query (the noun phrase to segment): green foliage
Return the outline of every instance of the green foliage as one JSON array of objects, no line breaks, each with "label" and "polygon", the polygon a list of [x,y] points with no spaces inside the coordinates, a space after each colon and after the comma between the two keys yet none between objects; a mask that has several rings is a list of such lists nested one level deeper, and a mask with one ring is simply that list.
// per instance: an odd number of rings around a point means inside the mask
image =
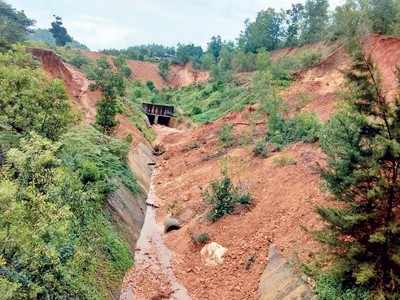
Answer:
[{"label": "green foliage", "polygon": [[226,83],[221,81],[198,85],[190,86],[177,90],[167,92],[171,95],[169,103],[178,106],[182,109],[184,116],[187,116],[191,118],[196,122],[204,123],[213,121],[230,112],[242,110],[247,104],[253,103],[256,101],[249,90],[241,86],[236,85],[234,82]]},{"label": "green foliage", "polygon": [[79,53],[76,53],[72,58],[70,61],[71,64],[76,67],[80,69],[85,66],[89,65],[90,62],[88,58],[85,56]]},{"label": "green foliage", "polygon": [[170,71],[170,62],[167,60],[163,60],[159,63],[158,67],[159,69],[159,73],[164,80],[168,80]]},{"label": "green foliage", "polygon": [[328,19],[329,0],[306,0],[304,8],[304,27],[301,34],[301,40],[304,44],[316,42],[323,40],[324,36],[327,31],[328,22],[329,18]]},{"label": "green foliage", "polygon": [[72,120],[72,116],[70,112],[67,95],[62,82],[57,80],[50,81],[37,66],[30,55],[25,53],[24,48],[19,48],[5,53],[0,53],[0,129],[20,133],[25,133],[33,130],[44,136],[54,140],[58,138],[66,129]]},{"label": "green foliage", "polygon": [[28,18],[23,11],[16,11],[13,7],[2,0],[0,0],[0,50],[9,49],[13,44],[24,41],[26,38],[31,26],[34,24],[34,21]]},{"label": "green foliage", "polygon": [[[56,47],[57,45],[52,33],[47,29],[42,29],[38,28],[31,31],[28,37],[29,40],[32,41],[46,44],[47,47]],[[71,37],[72,41],[66,43],[66,47],[69,47],[73,49],[79,49],[88,50],[88,47],[81,43],[75,40]]]},{"label": "green foliage", "polygon": [[319,300],[367,300],[371,299],[371,298],[367,290],[353,286],[348,286],[338,278],[332,275],[328,274],[329,275],[321,275],[317,277],[316,283],[315,292]]},{"label": "green foliage", "polygon": [[315,143],[319,138],[319,134],[321,125],[315,114],[309,113],[300,113],[291,118],[284,118],[280,101],[271,102],[268,108],[268,115],[269,113],[268,122],[268,129],[267,140],[279,148],[282,148],[289,144],[296,142]]},{"label": "green foliage", "polygon": [[234,55],[232,65],[233,63],[233,69],[237,72],[248,72],[255,71],[257,67],[256,64],[256,56],[253,52],[246,53],[242,50],[238,50]]},{"label": "green foliage", "polygon": [[222,126],[218,132],[218,137],[219,141],[223,147],[228,148],[233,146],[235,142],[235,137],[233,131],[233,125],[229,124],[226,124]]},{"label": "green foliage", "polygon": [[206,244],[210,241],[210,237],[208,233],[199,233],[201,234],[193,235],[191,237],[192,241],[195,245],[200,246],[202,246]]},{"label": "green foliage", "polygon": [[97,103],[97,105],[96,124],[100,126],[104,133],[110,134],[115,126],[119,124],[118,123],[115,117],[120,111],[117,101],[114,99],[109,99],[103,98],[102,100]]},{"label": "green foliage", "polygon": [[199,67],[201,64],[201,60],[203,55],[203,51],[201,47],[200,46],[196,46],[193,44],[189,44],[185,45],[181,44],[178,44],[176,52],[176,62],[180,64],[185,64],[189,62],[190,61],[192,62],[194,67]]},{"label": "green foliage", "polygon": [[97,59],[96,66],[89,70],[88,78],[94,80],[95,80],[94,88],[99,88],[102,92],[103,98],[97,105],[96,124],[101,127],[104,133],[111,133],[114,127],[118,124],[116,120],[116,116],[121,110],[118,104],[118,98],[124,96],[126,87],[124,80],[121,74],[113,71],[113,70],[106,58]]},{"label": "green foliage", "polygon": [[132,75],[132,71],[128,65],[125,57],[121,55],[120,55],[115,58],[113,58],[113,62],[118,71],[119,74],[124,78],[125,78],[129,79]]},{"label": "green foliage", "polygon": [[3,175],[0,181],[0,205],[1,209],[0,226],[1,253],[0,258],[3,278],[14,288],[10,291],[12,299],[32,299],[65,297],[76,298],[88,297],[93,299],[99,296],[97,283],[91,278],[90,270],[94,267],[96,262],[82,246],[82,241],[76,233],[75,215],[70,208],[66,198],[70,190],[64,190],[62,194],[55,192],[59,187],[60,182],[74,176],[62,167],[62,161],[56,156],[60,145],[34,134],[27,138],[21,140],[19,148],[14,148],[8,151]]},{"label": "green foliage", "polygon": [[256,143],[253,151],[255,155],[260,157],[262,158],[266,158],[268,155],[268,149],[266,141],[263,139],[256,142]]},{"label": "green foliage", "polygon": [[238,204],[246,205],[250,205],[252,201],[251,195],[248,192],[240,190],[238,187],[234,186],[231,180],[225,171],[222,178],[211,183],[209,188],[203,194],[203,199],[208,203],[212,205],[212,210],[209,212],[208,217],[211,220],[215,222],[222,217],[227,214],[232,214]]},{"label": "green foliage", "polygon": [[68,166],[83,173],[79,177],[85,181],[94,179],[106,181],[101,183],[106,190],[113,190],[116,186],[116,182],[110,181],[117,178],[134,193],[138,192],[139,188],[135,179],[130,172],[125,162],[129,146],[128,144],[106,136],[101,134],[94,129],[86,128],[78,128],[69,132],[63,136],[63,146],[61,156]]},{"label": "green foliage", "polygon": [[128,59],[135,60],[148,61],[157,62],[161,60],[168,59],[173,59],[176,55],[176,51],[174,47],[167,47],[162,45],[154,44],[147,45],[143,45],[130,47],[126,49],[122,50],[110,49],[102,51],[103,53],[114,56],[118,56],[122,55]]},{"label": "green foliage", "polygon": [[274,157],[273,161],[274,165],[278,166],[279,167],[283,167],[287,166],[294,165],[297,163],[295,159],[292,156],[288,155],[279,155],[281,156]]},{"label": "green foliage", "polygon": [[298,4],[292,4],[292,8],[286,11],[285,21],[287,28],[285,34],[285,41],[284,45],[287,47],[292,47],[299,46],[301,43],[300,36],[302,29],[304,14],[304,8],[303,4],[297,3]]},{"label": "green foliage", "polygon": [[212,55],[214,62],[218,62],[221,53],[222,47],[223,45],[221,36],[213,36],[207,46],[207,52],[208,52]]},{"label": "green foliage", "polygon": [[146,87],[151,91],[149,92],[153,92],[157,90],[155,85],[153,81],[147,81],[146,83]]},{"label": "green foliage", "polygon": [[247,21],[245,25],[246,27],[244,31],[241,35],[239,39],[239,44],[240,48],[246,52],[251,52],[256,53],[258,49],[265,49],[269,51],[277,49],[280,45],[283,32],[283,14],[279,12],[276,12],[273,8],[269,8],[258,13],[255,21],[251,22]]},{"label": "green foliage", "polygon": [[49,30],[52,34],[55,40],[56,45],[59,46],[65,46],[67,43],[72,42],[72,39],[67,32],[66,28],[63,25],[62,18],[58,16],[54,15],[55,20],[51,23],[51,27]]},{"label": "green foliage", "polygon": [[316,234],[317,239],[328,245],[335,258],[334,265],[343,281],[369,290],[373,296],[385,299],[395,299],[399,297],[400,267],[398,260],[400,245],[400,226],[397,213],[400,202],[398,168],[400,164],[400,114],[398,103],[394,105],[387,99],[377,79],[377,74],[370,61],[361,55],[355,58],[353,69],[348,75],[351,83],[351,92],[348,97],[348,106],[327,124],[321,133],[321,146],[328,158],[328,167],[321,173],[328,189],[344,205],[332,208],[319,207],[317,211],[327,224],[326,229]]}]

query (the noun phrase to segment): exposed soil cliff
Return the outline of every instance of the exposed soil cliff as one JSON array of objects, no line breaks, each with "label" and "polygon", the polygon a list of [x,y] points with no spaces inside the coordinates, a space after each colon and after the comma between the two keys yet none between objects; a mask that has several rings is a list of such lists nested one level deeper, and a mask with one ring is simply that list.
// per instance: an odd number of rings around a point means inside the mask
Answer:
[{"label": "exposed soil cliff", "polygon": [[[166,81],[159,73],[158,64],[150,62],[131,60],[127,60],[127,65],[131,68],[133,75],[133,79],[138,80],[142,82],[153,81],[157,88],[160,89],[169,87],[178,88],[190,85],[196,83],[206,82],[209,78],[209,73],[205,71],[195,70],[191,64],[189,63],[185,65],[171,65],[169,77]],[[98,59],[105,56],[104,54],[91,51],[82,51],[83,54],[92,59]],[[113,63],[110,56],[106,56],[111,64]]]}]

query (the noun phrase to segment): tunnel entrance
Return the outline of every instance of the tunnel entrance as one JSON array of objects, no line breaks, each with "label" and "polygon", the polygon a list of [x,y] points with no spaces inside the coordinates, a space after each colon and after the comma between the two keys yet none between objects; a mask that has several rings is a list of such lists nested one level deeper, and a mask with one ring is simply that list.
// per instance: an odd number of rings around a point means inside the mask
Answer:
[{"label": "tunnel entrance", "polygon": [[170,126],[171,119],[174,117],[174,113],[175,109],[174,106],[168,105],[157,104],[147,103],[143,103],[143,110],[147,117],[151,125],[158,124],[166,126]]}]

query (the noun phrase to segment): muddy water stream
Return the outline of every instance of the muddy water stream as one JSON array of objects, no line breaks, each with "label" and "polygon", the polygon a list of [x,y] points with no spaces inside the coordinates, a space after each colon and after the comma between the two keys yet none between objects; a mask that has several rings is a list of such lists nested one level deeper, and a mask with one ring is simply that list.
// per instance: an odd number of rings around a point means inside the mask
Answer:
[{"label": "muddy water stream", "polygon": [[156,216],[156,208],[158,200],[153,183],[154,173],[147,200],[148,205],[144,224],[137,244],[135,256],[135,266],[131,272],[134,273],[134,277],[152,277],[150,278],[139,278],[135,280],[127,287],[122,292],[120,300],[133,300],[146,299],[146,295],[138,295],[135,290],[140,290],[140,286],[134,286],[134,284],[145,280],[155,281],[160,279],[159,286],[166,286],[169,291],[169,299],[180,300],[191,300],[186,289],[178,280],[173,272],[171,262],[172,256],[171,252],[164,243],[162,235],[164,234],[163,227],[157,223]]}]

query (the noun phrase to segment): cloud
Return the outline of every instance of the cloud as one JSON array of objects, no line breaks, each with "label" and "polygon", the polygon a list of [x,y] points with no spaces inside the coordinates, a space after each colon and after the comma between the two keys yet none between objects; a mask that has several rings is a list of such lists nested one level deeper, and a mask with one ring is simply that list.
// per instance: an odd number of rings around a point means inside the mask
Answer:
[{"label": "cloud", "polygon": [[125,47],[134,34],[133,30],[123,24],[119,24],[113,20],[101,17],[85,16],[81,16],[76,19],[70,20],[66,19],[65,22],[71,35],[78,41],[84,41],[89,47],[97,49],[103,49],[112,47],[117,48]]},{"label": "cloud", "polygon": [[[187,43],[191,42],[205,46],[212,35],[220,35],[225,39],[230,40],[235,39],[243,28],[245,19],[254,19],[258,11],[270,7],[278,9],[290,7],[292,3],[305,1],[281,0],[143,0],[56,0],[6,0],[19,9],[24,9],[27,14],[38,21],[38,26],[46,28],[50,26],[51,15],[56,14],[62,17],[67,28],[73,37],[93,49],[116,48],[123,48],[133,45],[148,43],[159,43],[172,46],[180,42]],[[332,6],[343,3],[345,0],[331,0]]]}]

